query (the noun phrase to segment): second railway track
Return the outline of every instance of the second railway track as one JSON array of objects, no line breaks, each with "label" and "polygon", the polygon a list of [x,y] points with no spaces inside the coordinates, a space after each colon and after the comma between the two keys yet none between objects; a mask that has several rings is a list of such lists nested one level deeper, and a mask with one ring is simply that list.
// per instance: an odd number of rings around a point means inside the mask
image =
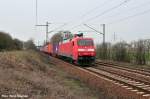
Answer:
[{"label": "second railway track", "polygon": [[108,72],[112,74],[119,75],[123,77],[127,78],[141,82],[143,82],[145,84],[149,84],[150,86],[150,77],[146,76],[145,75],[133,72],[118,68],[111,67],[107,66],[100,65],[96,65],[96,67],[94,67],[94,68],[102,70],[106,72]]},{"label": "second railway track", "polygon": [[126,87],[128,89],[132,91],[134,91],[138,93],[143,94],[143,96],[150,96],[150,83],[148,84],[143,83],[143,82],[132,78],[132,79],[128,77],[122,76],[121,75],[108,72],[98,69],[92,67],[89,67],[85,69],[88,70],[97,74],[105,77],[115,82],[116,83],[117,83],[121,85],[123,86],[121,87]]},{"label": "second railway track", "polygon": [[129,75],[124,76],[122,75],[116,74],[113,72],[112,71],[108,72],[108,71],[93,67],[87,67],[83,68],[75,66],[71,64],[64,62],[64,61],[53,58],[53,62],[56,64],[57,62],[57,65],[73,75],[79,77],[81,80],[98,89],[102,89],[106,91],[107,93],[112,95],[112,94],[120,98],[120,99],[124,98],[125,99],[150,99],[150,84],[149,82],[145,80],[145,81],[132,77]]},{"label": "second railway track", "polygon": [[115,68],[119,70],[122,70],[134,73],[142,75],[148,78],[150,78],[150,71],[148,70],[139,69],[135,68],[130,68],[122,66],[118,64],[109,63],[109,62],[96,61],[95,64],[96,66],[100,65],[98,66],[106,66],[111,68]]}]

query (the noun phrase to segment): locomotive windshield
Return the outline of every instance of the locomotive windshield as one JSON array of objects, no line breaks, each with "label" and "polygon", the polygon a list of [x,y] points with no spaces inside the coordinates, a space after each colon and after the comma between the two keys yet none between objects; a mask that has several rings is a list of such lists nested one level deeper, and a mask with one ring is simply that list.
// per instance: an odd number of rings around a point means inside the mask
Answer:
[{"label": "locomotive windshield", "polygon": [[93,46],[93,40],[83,39],[79,40],[78,41],[78,45],[81,46]]}]

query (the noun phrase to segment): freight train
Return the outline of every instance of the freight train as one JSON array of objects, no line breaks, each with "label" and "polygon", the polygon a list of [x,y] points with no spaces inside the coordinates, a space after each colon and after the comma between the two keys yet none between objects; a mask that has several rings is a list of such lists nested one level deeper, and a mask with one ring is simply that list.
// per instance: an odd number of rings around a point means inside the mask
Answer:
[{"label": "freight train", "polygon": [[96,52],[95,50],[94,43],[92,38],[86,38],[82,36],[84,35],[78,35],[76,34],[73,38],[66,42],[60,42],[56,44],[49,43],[43,46],[40,50],[43,52],[53,56],[65,59],[68,59],[73,63],[81,65],[89,65],[94,63],[95,61]]}]

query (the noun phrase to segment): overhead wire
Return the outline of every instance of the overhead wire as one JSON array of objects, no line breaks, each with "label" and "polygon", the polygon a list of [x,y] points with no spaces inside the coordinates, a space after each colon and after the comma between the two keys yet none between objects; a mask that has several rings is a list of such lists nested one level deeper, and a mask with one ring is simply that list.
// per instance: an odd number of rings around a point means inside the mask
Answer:
[{"label": "overhead wire", "polygon": [[60,29],[66,25],[68,24],[66,23],[64,23],[64,24],[56,28],[49,32],[54,32],[59,29]]},{"label": "overhead wire", "polygon": [[[150,5],[150,2],[146,2],[146,3],[141,4],[126,10],[125,11],[125,12],[129,12],[133,10],[138,9],[142,7],[145,7],[146,5]],[[117,12],[119,13],[115,13],[115,15],[111,15],[106,17],[101,18],[101,20],[106,20],[104,19],[116,17],[117,14],[117,16],[121,14],[123,12]]]},{"label": "overhead wire", "polygon": [[108,0],[104,1],[101,5],[99,5],[92,9],[83,14],[81,17],[84,17],[90,14],[90,13],[94,13],[92,12],[100,8],[113,1],[114,0]]},{"label": "overhead wire", "polygon": [[110,12],[115,9],[118,8],[127,3],[132,0],[124,0],[124,1],[115,6],[112,7],[108,9],[97,15],[91,18],[86,20],[85,22],[88,21],[94,20],[95,19],[109,12]]},{"label": "overhead wire", "polygon": [[73,27],[70,29],[73,29],[83,24],[83,23],[87,23],[85,22],[90,21],[96,19],[96,18],[101,16],[109,12],[110,12],[115,9],[118,8],[123,5],[129,2],[130,1],[132,0],[124,0],[124,1],[115,6],[112,7],[108,9],[97,15],[91,18],[86,20],[87,21],[84,21],[80,24]]},{"label": "overhead wire", "polygon": [[[107,4],[108,4],[114,0],[107,0],[105,1],[101,4],[90,10],[86,12],[82,15],[81,14],[80,19],[85,17],[94,11],[102,7]],[[81,26],[79,25],[75,26],[74,26],[71,28],[69,29],[71,29]],[[72,20],[70,21],[66,23],[70,23],[74,21],[75,20]]]},{"label": "overhead wire", "polygon": [[108,25],[114,24],[120,22],[127,20],[131,18],[143,15],[150,12],[150,9],[144,11],[143,12],[137,13],[133,15],[131,15],[121,19],[108,23]]}]

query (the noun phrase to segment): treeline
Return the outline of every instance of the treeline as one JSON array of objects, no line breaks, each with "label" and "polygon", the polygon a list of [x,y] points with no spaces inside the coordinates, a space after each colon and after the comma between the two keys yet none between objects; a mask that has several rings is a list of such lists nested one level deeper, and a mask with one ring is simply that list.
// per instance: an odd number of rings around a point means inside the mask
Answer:
[{"label": "treeline", "polygon": [[115,44],[108,43],[97,45],[97,57],[101,59],[112,60],[116,61],[127,62],[141,65],[145,65],[145,64],[149,65],[150,63],[150,40],[138,40],[140,41],[136,41],[129,43],[124,42],[126,41],[119,42]]},{"label": "treeline", "polygon": [[26,42],[24,42],[20,40],[15,38],[14,40],[9,34],[4,32],[0,32],[0,51],[6,51],[15,50],[30,49],[36,49],[35,45],[33,41],[34,40],[29,40]]}]

